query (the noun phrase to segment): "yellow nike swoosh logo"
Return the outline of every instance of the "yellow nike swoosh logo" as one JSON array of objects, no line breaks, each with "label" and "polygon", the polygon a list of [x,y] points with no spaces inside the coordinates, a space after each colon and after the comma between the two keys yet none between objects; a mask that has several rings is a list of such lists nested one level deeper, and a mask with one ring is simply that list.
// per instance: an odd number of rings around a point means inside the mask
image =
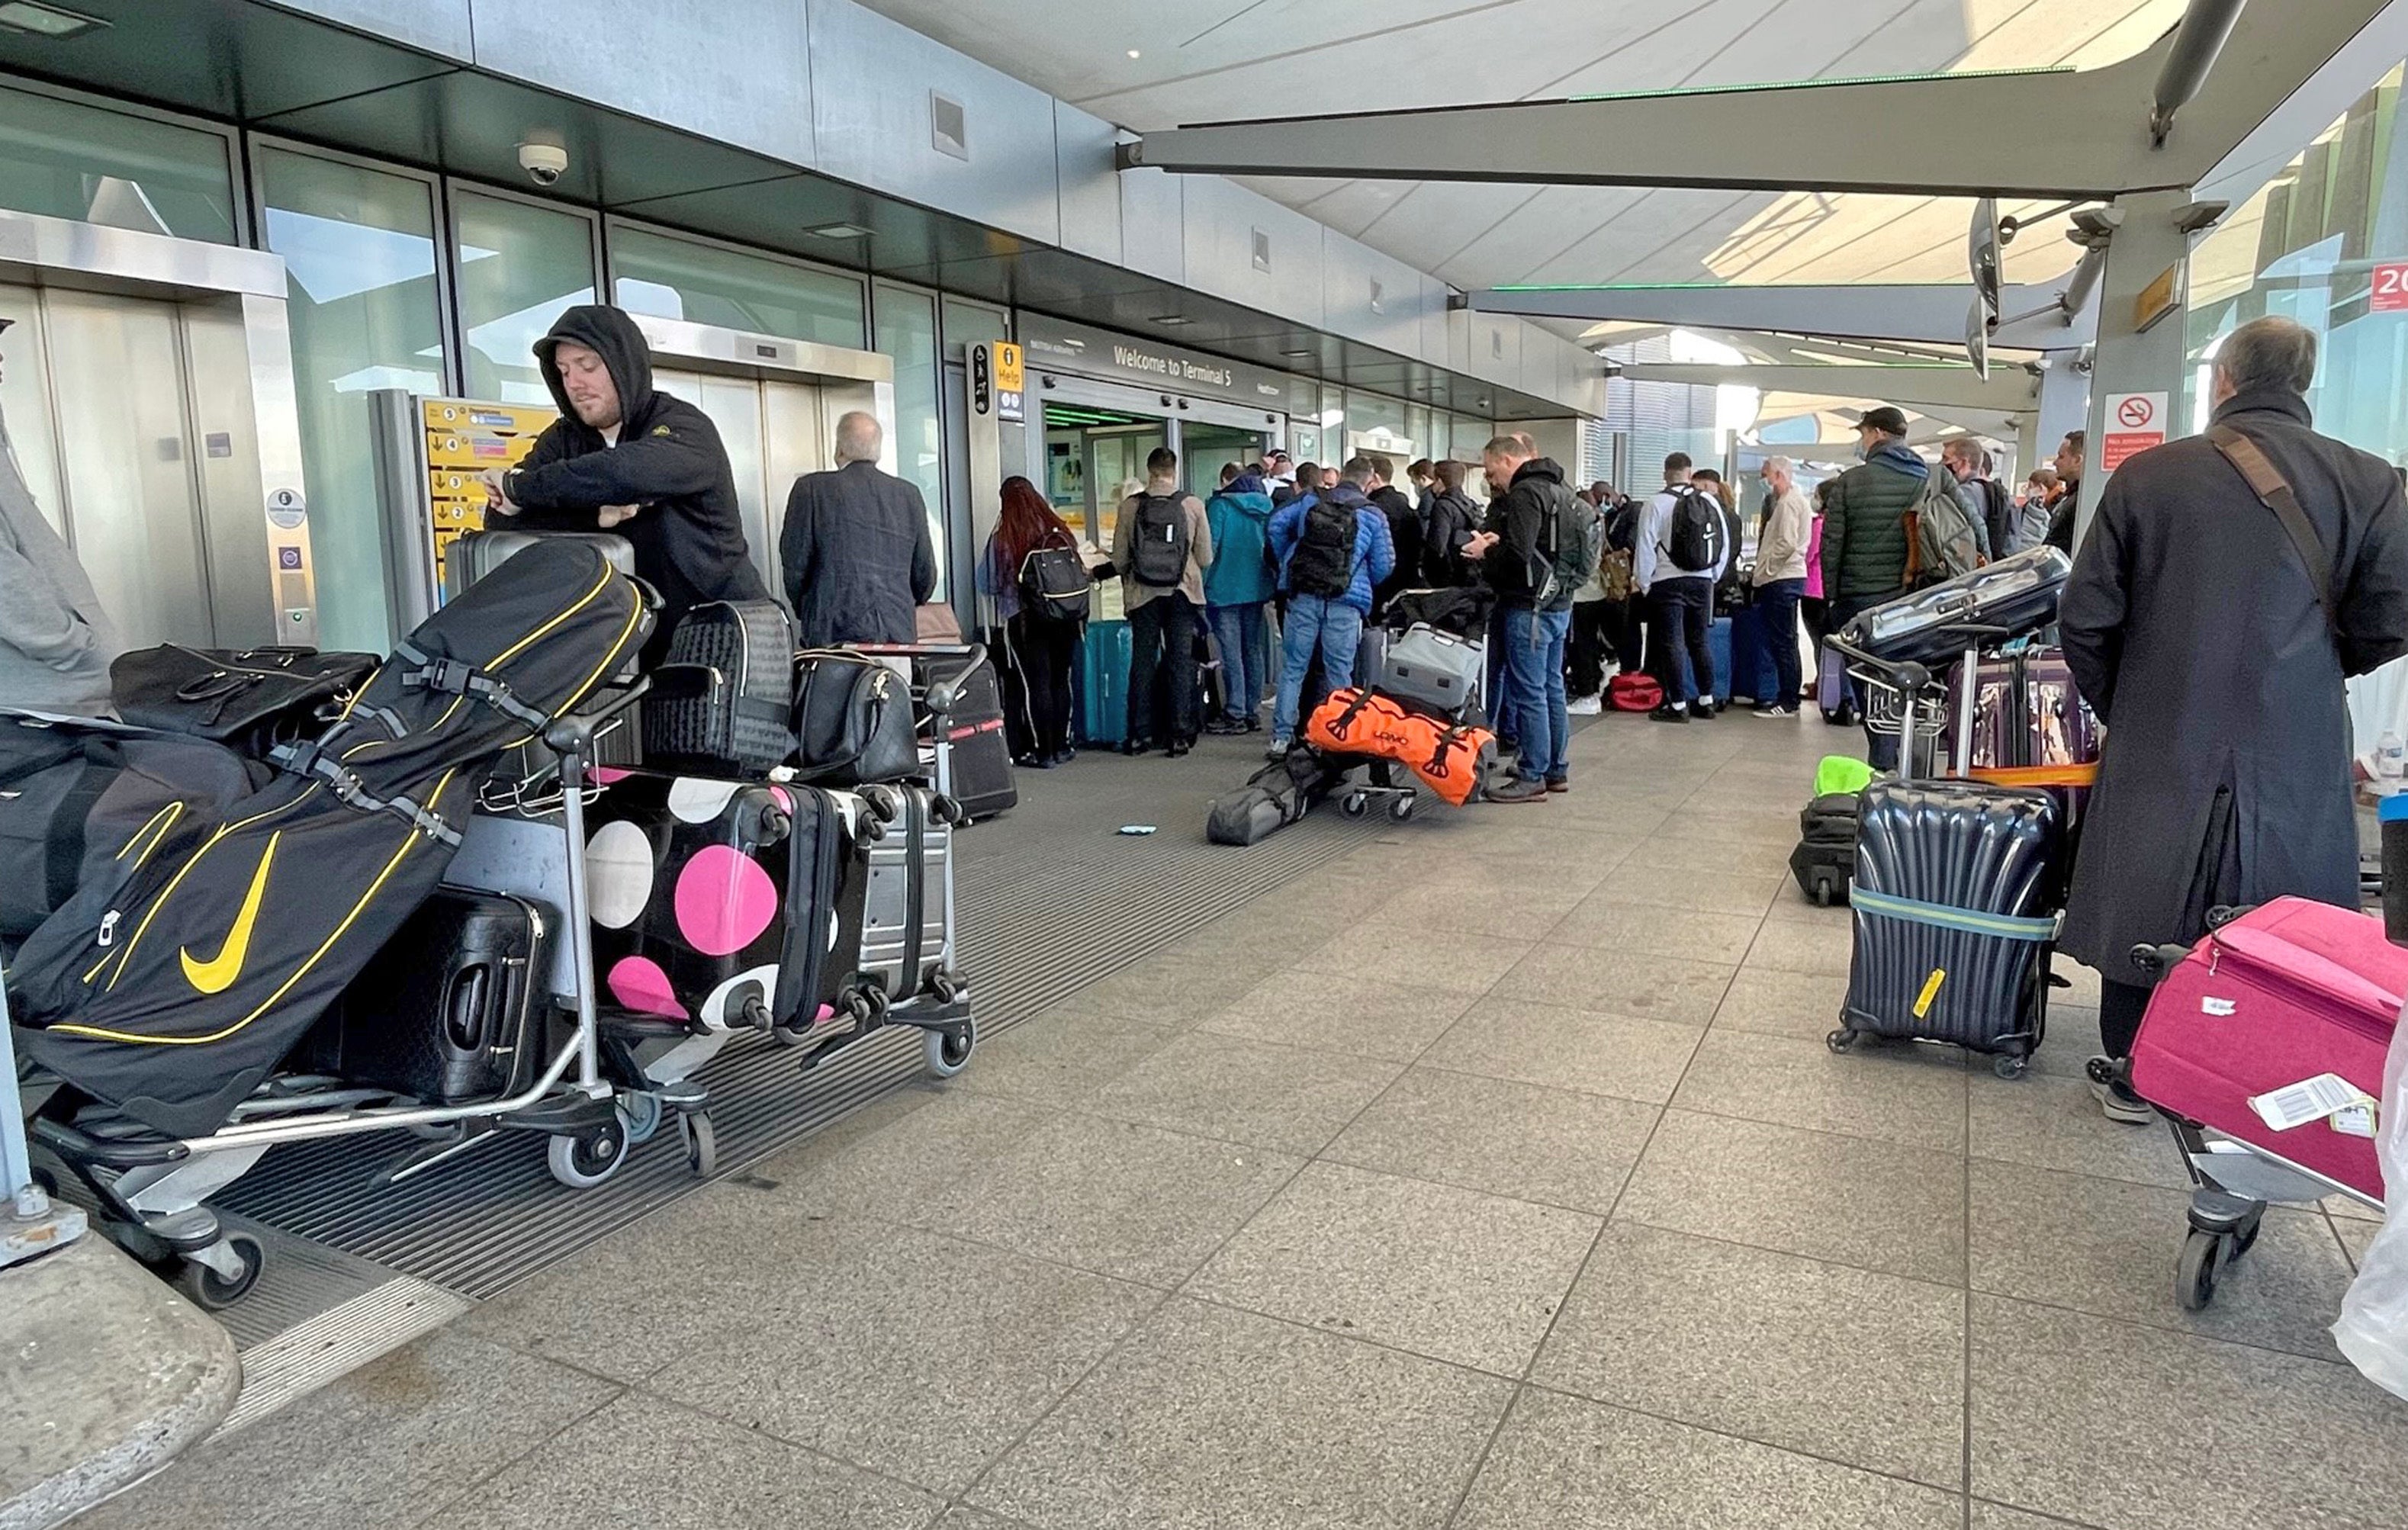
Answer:
[{"label": "yellow nike swoosh logo", "polygon": [[197,992],[214,995],[231,987],[241,972],[267,881],[271,863],[281,831],[271,836],[252,877],[243,901],[217,956],[205,962],[196,959],[187,947],[179,951],[184,977]]}]

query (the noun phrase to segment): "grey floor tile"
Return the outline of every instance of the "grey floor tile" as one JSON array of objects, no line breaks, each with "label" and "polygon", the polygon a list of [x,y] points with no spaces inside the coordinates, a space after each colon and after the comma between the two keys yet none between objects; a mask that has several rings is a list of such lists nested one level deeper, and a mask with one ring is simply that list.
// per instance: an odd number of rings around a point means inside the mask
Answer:
[{"label": "grey floor tile", "polygon": [[1040,1127],[932,1199],[915,1220],[920,1225],[1116,1278],[1168,1288],[1182,1281],[1304,1165],[1300,1157],[1132,1122],[1070,1113]]},{"label": "grey floor tile", "polygon": [[1767,882],[1788,874],[1788,859],[1795,843],[1794,834],[1786,843],[1756,842],[1748,843],[1712,838],[1689,831],[1685,826],[1692,818],[1712,815],[1712,807],[1685,807],[1665,826],[1657,830],[1621,864],[1625,873],[1671,872],[1694,876],[1707,874]]},{"label": "grey floor tile", "polygon": [[1518,997],[1491,997],[1479,1002],[1423,1056],[1429,1066],[1660,1105],[1670,1098],[1703,1032],[1698,1026],[1598,1013]]},{"label": "grey floor tile", "polygon": [[1640,951],[1676,952],[1692,961],[1736,966],[1743,960],[1762,921],[1757,915],[1712,912],[1669,906],[1607,902],[1591,899],[1583,902],[1544,937],[1548,944],[1606,946]]},{"label": "grey floor tile", "polygon": [[2100,989],[2100,974],[2096,970],[2059,955],[2052,963],[2053,973],[2067,979],[2071,986],[2055,992],[2068,1003],[2095,1009],[2099,1004]]},{"label": "grey floor tile", "polygon": [[2106,1121],[2086,1080],[2036,1073],[2013,1082],[1976,1077],[1971,1091],[1970,1151],[1975,1156],[2037,1167],[2185,1189],[2190,1184],[2185,1162],[2169,1129],[2160,1123],[2132,1124]]},{"label": "grey floor tile", "polygon": [[1159,1293],[968,1241],[870,1221],[795,1216],[680,1240],[668,1252],[643,1237],[612,1238],[470,1314],[479,1330],[513,1333],[528,1349],[633,1384],[712,1415],[939,1493],[956,1492],[1162,1299]]},{"label": "grey floor tile", "polygon": [[2000,1505],[1976,1500],[1970,1505],[1969,1530],[2066,1530],[2069,1525],[2077,1530],[2094,1530],[2084,1523],[2040,1515]]},{"label": "grey floor tile", "polygon": [[[378,1360],[243,1431],[202,1444],[163,1473],[77,1519],[78,1527],[191,1530],[377,1529],[411,1525],[437,1499],[500,1468],[616,1395],[618,1386],[589,1375],[447,1329]],[[507,1427],[496,1427],[495,1397],[509,1398]]]},{"label": "grey floor tile", "polygon": [[1960,1530],[1963,1500],[1958,1495],[1722,1435],[1542,1391],[1526,1391],[1518,1399],[1455,1523],[1463,1530],[1653,1530],[1708,1525],[1719,1530]]},{"label": "grey floor tile", "polygon": [[2173,1298],[2174,1265],[2186,1225],[2188,1193],[1978,1161],[1971,1165],[1971,1279],[1979,1291],[2329,1359],[2339,1359],[2327,1333],[2353,1273],[2328,1221],[2316,1212],[2270,1208],[2255,1246],[2221,1276],[2215,1299],[2203,1312],[2186,1312]]},{"label": "grey floor tile", "polygon": [[1464,854],[1525,869],[1561,864],[1581,867],[1584,875],[1592,873],[1608,876],[1632,852],[1634,841],[1628,835],[1588,822],[1555,818],[1552,800],[1543,805],[1525,805],[1513,808],[1483,806],[1476,834],[1467,835],[1456,848]]},{"label": "grey floor tile", "polygon": [[1852,952],[1853,925],[1844,922],[1835,924],[1822,921],[1767,918],[1746,958],[1746,965],[1844,977],[1849,974]]},{"label": "grey floor tile", "polygon": [[1071,1105],[1168,1043],[1174,1033],[1167,1028],[1102,1016],[1072,1013],[1048,1015],[1018,1022],[991,1037],[981,1035],[972,1065],[948,1082],[947,1089],[1004,1095],[1047,1105]]},{"label": "grey floor tile", "polygon": [[1512,1393],[1507,1381],[1398,1351],[1209,1305],[1174,1299],[989,1473],[968,1500],[1042,1530],[1440,1530]]},{"label": "grey floor tile", "polygon": [[1401,889],[1370,916],[1374,921],[1417,932],[1426,940],[1442,943],[1455,935],[1467,934],[1529,941],[1543,937],[1584,894],[1579,887],[1559,881],[1553,866],[1544,881],[1533,882],[1525,869],[1477,860],[1463,865],[1496,868],[1495,877],[1462,875],[1460,865],[1433,873],[1427,881]]},{"label": "grey floor tile", "polygon": [[781,1211],[835,1215],[871,1215],[908,1223],[948,1195],[960,1180],[1058,1114],[1055,1108],[1026,1100],[947,1088],[926,1105],[827,1155],[811,1155],[807,1149],[769,1161],[759,1172],[780,1184],[772,1194]]},{"label": "grey floor tile", "polygon": [[2331,1224],[2343,1245],[2353,1270],[2361,1267],[2369,1249],[2383,1224],[2357,1219],[2331,1218]]},{"label": "grey floor tile", "polygon": [[1964,1237],[1961,1159],[1929,1150],[1670,1109],[1624,1193],[1615,1218],[1947,1284],[1962,1281]]},{"label": "grey floor tile", "polygon": [[1222,1003],[1232,1000],[1287,965],[1294,944],[1255,939],[1226,953],[1184,953],[1154,956],[1076,990],[1053,1008],[1057,1013],[1182,1027]]},{"label": "grey floor tile", "polygon": [[1408,985],[1357,974],[1340,991],[1322,978],[1287,973],[1266,982],[1201,1021],[1199,1028],[1218,1034],[1346,1054],[1410,1061],[1445,1031],[1471,1003],[1474,995],[1459,990]]},{"label": "grey floor tile", "polygon": [[1409,1069],[1323,1151],[1327,1159],[1601,1214],[1611,1209],[1660,1113],[1652,1106],[1570,1090],[1425,1067]]},{"label": "grey floor tile", "polygon": [[1671,1103],[1679,1108],[1961,1152],[1965,1139],[1967,1075],[1961,1057],[1925,1050],[1866,1050],[1835,1055],[1822,1041],[1718,1028],[1707,1032]]},{"label": "grey floor tile", "polygon": [[1821,1041],[1836,1027],[1847,992],[1847,978],[1742,966],[1735,975],[1713,1021],[1715,1029],[1758,1032]]},{"label": "grey floor tile", "polygon": [[[1843,948],[1852,942],[1853,923],[1851,912],[1845,903],[1826,907],[1815,905],[1796,884],[1793,877],[1781,894],[1775,896],[1767,913],[1768,920],[1812,928],[1836,932],[1836,939]],[[1793,822],[1792,834],[1794,839],[1798,828]]]},{"label": "grey floor tile", "polygon": [[1402,1070],[1403,1064],[1190,1031],[1092,1096],[1085,1107],[1096,1113],[1308,1156],[1318,1151]]},{"label": "grey floor tile", "polygon": [[2030,1061],[2035,1072],[2087,1080],[2086,1064],[2102,1051],[2097,1009],[2052,998],[2046,1012],[2042,1043]]},{"label": "grey floor tile", "polygon": [[1311,1165],[1197,1273],[1184,1294],[1509,1376],[1518,1376],[1527,1364],[1600,1225],[1594,1216],[1329,1163]]},{"label": "grey floor tile", "polygon": [[1972,1303],[1972,1488],[1980,1497],[2123,1530],[2192,1530],[2201,1525],[2384,1526],[2398,1524],[2408,1495],[2408,1405],[2367,1383],[2352,1367],[1976,1294]]},{"label": "grey floor tile", "polygon": [[2337,1194],[2325,1198],[2322,1204],[2325,1209],[2337,1220],[2346,1221],[2353,1220],[2380,1223],[2385,1220],[2384,1211],[2379,1208],[2370,1206],[2351,1196]]},{"label": "grey floor tile", "polygon": [[1306,970],[1347,977],[1377,972],[1386,981],[1478,994],[1487,990],[1531,948],[1534,941],[1468,934],[1435,939],[1425,930],[1373,921],[1357,925],[1302,956],[1297,965]]},{"label": "grey floor tile", "polygon": [[1543,1348],[1530,1379],[1538,1384],[1947,1488],[1962,1487],[1964,1294],[1955,1289],[1620,1223],[1605,1232]]},{"label": "grey floor tile", "polygon": [[494,1477],[469,1488],[424,1523],[425,1530],[552,1530],[558,1526],[613,1527],[617,1530],[780,1530],[806,1524],[823,1530],[920,1530],[936,1519],[943,1501],[705,1414],[630,1393],[543,1444]]},{"label": "grey floor tile", "polygon": [[1733,967],[1656,954],[1641,947],[1622,950],[1544,945],[1525,955],[1496,985],[1496,996],[1524,998],[1605,1013],[1702,1026],[1710,1021],[1727,989]]},{"label": "grey floor tile", "polygon": [[1788,884],[1787,875],[1734,874],[1719,867],[1706,867],[1672,855],[1651,854],[1643,862],[1635,851],[1590,897],[1592,901],[1692,908],[1713,912],[1757,916],[1765,914],[1780,888]]}]

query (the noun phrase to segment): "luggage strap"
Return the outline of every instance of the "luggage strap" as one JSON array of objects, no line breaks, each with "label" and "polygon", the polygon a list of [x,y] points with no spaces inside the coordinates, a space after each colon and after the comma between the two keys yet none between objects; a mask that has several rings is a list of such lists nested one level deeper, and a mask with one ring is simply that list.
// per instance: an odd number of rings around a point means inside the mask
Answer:
[{"label": "luggage strap", "polygon": [[1888,894],[1858,887],[1851,893],[1851,906],[1859,912],[1967,933],[2025,942],[2047,942],[2057,937],[2057,919],[1990,914]]},{"label": "luggage strap", "polygon": [[362,812],[391,812],[408,821],[428,836],[456,848],[463,842],[461,833],[440,817],[407,795],[380,798],[366,790],[358,777],[314,742],[281,745],[270,751],[270,762],[295,774],[313,776],[326,782],[338,800]]},{"label": "luggage strap", "polygon": [[2338,638],[2340,631],[2331,591],[2331,563],[2324,543],[2286,479],[2254,440],[2231,424],[2212,423],[2205,434],[2221,454],[2241,473],[2257,498],[2278,518],[2306,568],[2329,631]]},{"label": "luggage strap", "polygon": [[2085,787],[2095,786],[2100,769],[2098,761],[2090,763],[2024,766],[1972,766],[1966,772],[1969,779],[2000,786],[2014,788]]},{"label": "luggage strap", "polygon": [[466,662],[452,658],[433,659],[406,643],[394,650],[397,655],[418,665],[401,676],[403,687],[460,695],[481,702],[538,731],[550,726],[551,717],[517,700],[507,684]]}]

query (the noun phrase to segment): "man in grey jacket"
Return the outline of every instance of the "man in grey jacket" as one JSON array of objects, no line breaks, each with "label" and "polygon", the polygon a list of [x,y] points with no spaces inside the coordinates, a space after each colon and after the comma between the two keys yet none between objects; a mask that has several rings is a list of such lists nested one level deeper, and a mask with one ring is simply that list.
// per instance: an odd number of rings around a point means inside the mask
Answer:
[{"label": "man in grey jacket", "polygon": [[[42,513],[22,471],[4,420],[0,420],[0,705],[86,716],[112,716],[109,665],[121,649],[118,636],[79,561]],[[13,322],[0,318],[0,333]]]}]

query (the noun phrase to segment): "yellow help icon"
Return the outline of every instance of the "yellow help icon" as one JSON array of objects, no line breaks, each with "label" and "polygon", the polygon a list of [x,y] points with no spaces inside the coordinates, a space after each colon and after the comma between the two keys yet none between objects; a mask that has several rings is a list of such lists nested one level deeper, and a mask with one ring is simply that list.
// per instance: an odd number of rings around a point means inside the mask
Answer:
[{"label": "yellow help icon", "polygon": [[188,947],[179,951],[182,970],[189,983],[202,994],[216,994],[232,986],[241,972],[266,885],[270,867],[281,832],[271,836],[263,853],[231,927],[217,955],[207,961],[196,960]]}]

